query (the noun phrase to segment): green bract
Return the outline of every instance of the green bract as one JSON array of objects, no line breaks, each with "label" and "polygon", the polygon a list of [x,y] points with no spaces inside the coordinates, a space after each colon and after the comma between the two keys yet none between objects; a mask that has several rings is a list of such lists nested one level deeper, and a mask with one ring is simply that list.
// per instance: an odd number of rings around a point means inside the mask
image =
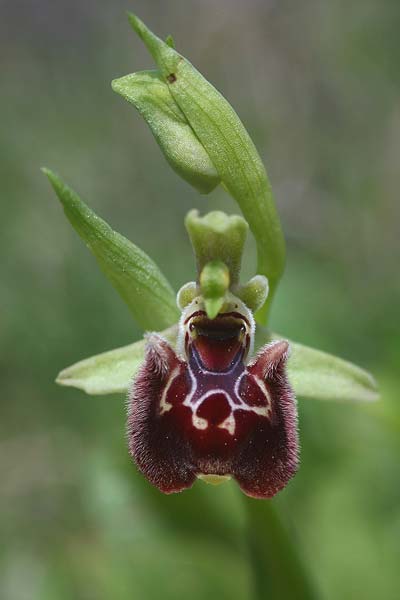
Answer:
[{"label": "green bract", "polygon": [[140,249],[120,234],[112,230],[110,226],[100,218],[68,187],[63,183],[59,177],[47,169],[43,169],[63,206],[66,216],[74,228],[95,256],[101,269],[109,279],[128,306],[135,320],[145,329],[162,329],[174,323],[179,316],[174,293],[170,285],[154,262]]}]

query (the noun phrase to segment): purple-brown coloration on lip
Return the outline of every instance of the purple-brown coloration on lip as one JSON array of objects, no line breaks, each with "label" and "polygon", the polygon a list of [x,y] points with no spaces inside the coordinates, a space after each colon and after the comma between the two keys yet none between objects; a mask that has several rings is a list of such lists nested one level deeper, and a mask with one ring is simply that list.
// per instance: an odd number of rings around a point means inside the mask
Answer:
[{"label": "purple-brown coloration on lip", "polygon": [[177,492],[190,487],[199,475],[232,475],[236,480],[245,494],[258,498],[270,498],[284,487],[297,470],[298,460],[297,415],[295,399],[284,372],[289,344],[282,340],[263,347],[252,361],[246,365],[246,358],[249,351],[253,332],[248,319],[239,313],[224,313],[211,320],[204,312],[196,310],[184,322],[183,359],[178,355],[163,338],[154,334],[149,336],[145,360],[130,390],[128,428],[130,451],[139,468],[151,483],[165,493]]}]

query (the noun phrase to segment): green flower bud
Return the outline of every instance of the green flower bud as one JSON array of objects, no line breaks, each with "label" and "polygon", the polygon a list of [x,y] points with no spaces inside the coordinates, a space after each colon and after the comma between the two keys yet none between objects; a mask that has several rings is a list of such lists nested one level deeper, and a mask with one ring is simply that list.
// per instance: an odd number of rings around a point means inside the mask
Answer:
[{"label": "green flower bud", "polygon": [[170,93],[168,86],[157,71],[142,71],[112,81],[112,88],[134,106],[146,121],[171,167],[185,180],[200,192],[205,194],[210,192],[220,183],[220,178],[208,154],[196,136],[184,115]]}]

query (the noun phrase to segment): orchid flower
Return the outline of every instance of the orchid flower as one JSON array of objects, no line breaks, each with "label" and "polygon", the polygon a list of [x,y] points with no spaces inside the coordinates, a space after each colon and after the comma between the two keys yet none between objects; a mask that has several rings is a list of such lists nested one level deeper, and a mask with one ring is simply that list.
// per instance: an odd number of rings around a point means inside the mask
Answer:
[{"label": "orchid flower", "polygon": [[[216,210],[201,218],[197,211],[190,211],[185,223],[193,246],[197,269],[197,279],[183,286],[176,297],[172,287],[151,258],[92,212],[53,172],[44,169],[64,209],[68,219],[93,253],[99,265],[130,309],[133,316],[146,333],[144,339],[84,360],[60,372],[57,383],[78,388],[92,394],[122,392],[128,395],[128,448],[138,468],[151,483],[167,494],[191,487],[198,478],[214,484],[232,476],[246,495],[269,499],[284,487],[295,473],[299,463],[296,398],[354,401],[376,399],[377,393],[373,377],[355,365],[270,332],[266,327],[273,299],[285,265],[285,243],[265,168],[247,131],[226,99],[175,49],[171,37],[165,42],[154,35],[138,18],[130,14],[130,22],[154,58],[158,70],[131,74],[113,81],[113,89],[134,105],[149,125],[159,145],[174,170],[201,193],[209,193],[220,184],[237,202],[244,216],[228,216]],[[240,269],[244,243],[249,227],[256,241],[258,260],[255,276],[248,283],[240,284]]]}]

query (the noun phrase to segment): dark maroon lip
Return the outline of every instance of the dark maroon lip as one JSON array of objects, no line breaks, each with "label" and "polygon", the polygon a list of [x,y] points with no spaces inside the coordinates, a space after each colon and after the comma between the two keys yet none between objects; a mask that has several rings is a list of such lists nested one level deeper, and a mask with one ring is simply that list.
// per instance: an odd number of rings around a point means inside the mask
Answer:
[{"label": "dark maroon lip", "polygon": [[[187,360],[182,360],[165,340],[155,335],[151,341],[143,364],[129,392],[128,432],[130,452],[139,468],[149,481],[164,493],[178,492],[192,486],[199,474],[230,475],[235,479],[245,494],[257,498],[271,498],[288,483],[298,468],[298,447],[296,402],[285,373],[285,365],[288,347],[287,341],[264,346],[250,365],[235,361],[239,355],[236,351],[240,345],[239,340],[215,340],[199,335],[195,337]],[[202,357],[211,369],[203,369],[197,360],[192,359],[197,356]],[[205,319],[204,314],[199,316],[200,321]]]}]

